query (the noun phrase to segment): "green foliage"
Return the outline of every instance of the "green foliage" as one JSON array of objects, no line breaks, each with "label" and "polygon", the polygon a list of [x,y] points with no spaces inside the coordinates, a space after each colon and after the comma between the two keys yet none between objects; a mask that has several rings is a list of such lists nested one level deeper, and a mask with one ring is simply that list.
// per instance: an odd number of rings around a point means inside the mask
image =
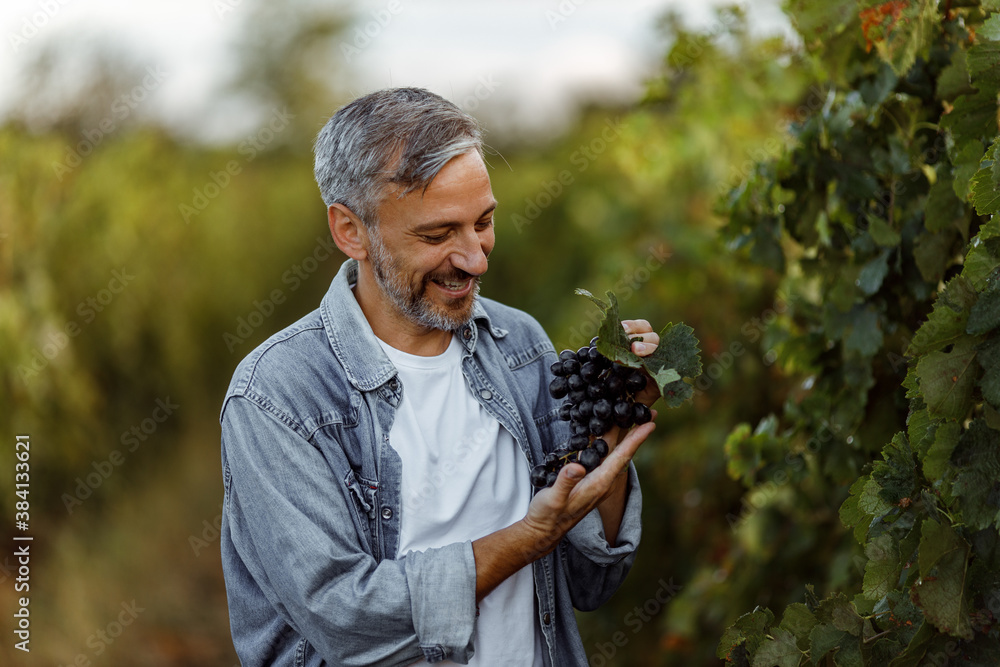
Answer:
[{"label": "green foliage", "polygon": [[[776,465],[795,442],[831,422],[838,436],[829,447],[805,454],[813,470],[822,471],[823,503],[840,506],[840,519],[853,533],[863,553],[843,551],[864,572],[833,585],[838,553],[832,556],[826,582],[831,591],[857,590],[852,600],[839,591],[819,602],[808,592],[806,606],[814,622],[774,625],[773,615],[754,612],[763,623],[724,634],[717,652],[734,664],[737,648],[752,665],[924,665],[961,656],[962,664],[992,665],[1000,661],[1000,570],[996,550],[1000,535],[1000,380],[1000,169],[999,165],[1000,17],[992,3],[887,2],[858,5],[843,0],[831,3],[791,3],[816,63],[831,75],[826,104],[794,129],[797,145],[776,160],[762,163],[731,197],[727,237],[779,273],[793,308],[772,336],[782,342],[778,358],[787,371],[807,371],[811,389],[789,399],[780,418],[767,417],[767,432],[782,434],[748,447],[748,425],[735,428],[727,445],[730,472],[752,487],[758,483],[757,471]],[[808,37],[832,27],[837,36],[823,44]],[[792,491],[802,504],[814,501],[816,494],[800,487]],[[886,427],[897,430],[879,454],[874,456]],[[788,521],[801,525],[801,514],[786,513]],[[785,612],[803,617],[795,603]]]}]

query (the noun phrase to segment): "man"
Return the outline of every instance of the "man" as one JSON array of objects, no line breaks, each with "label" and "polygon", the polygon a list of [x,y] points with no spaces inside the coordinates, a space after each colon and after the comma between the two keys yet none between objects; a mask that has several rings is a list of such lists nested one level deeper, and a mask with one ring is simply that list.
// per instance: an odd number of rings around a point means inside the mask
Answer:
[{"label": "man", "polygon": [[[564,466],[554,487],[531,494],[528,470],[569,436],[547,387],[555,351],[539,325],[525,314],[476,295],[494,243],[493,216],[496,205],[483,159],[480,130],[472,118],[437,95],[419,89],[395,89],[366,95],[336,112],[316,141],[316,173],[334,241],[348,257],[316,311],[272,337],[238,365],[221,415],[224,486],[222,551],[234,643],[244,665],[404,665],[437,662],[486,665],[582,665],[587,663],[572,609],[596,609],[616,590],[630,567],[639,538],[640,492],[630,458],[654,425],[634,428],[590,475],[578,463]],[[632,347],[637,354],[650,354],[659,340],[645,321],[626,322],[626,329],[644,337]],[[658,397],[651,381],[641,398],[649,405]]]}]

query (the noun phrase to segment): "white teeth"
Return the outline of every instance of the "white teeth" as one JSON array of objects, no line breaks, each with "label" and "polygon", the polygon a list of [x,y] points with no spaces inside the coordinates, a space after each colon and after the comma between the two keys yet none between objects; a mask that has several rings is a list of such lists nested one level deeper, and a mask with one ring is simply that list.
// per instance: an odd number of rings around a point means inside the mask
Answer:
[{"label": "white teeth", "polygon": [[439,281],[441,285],[442,285],[451,290],[459,290],[465,287],[468,283],[468,281],[462,282],[453,282]]}]

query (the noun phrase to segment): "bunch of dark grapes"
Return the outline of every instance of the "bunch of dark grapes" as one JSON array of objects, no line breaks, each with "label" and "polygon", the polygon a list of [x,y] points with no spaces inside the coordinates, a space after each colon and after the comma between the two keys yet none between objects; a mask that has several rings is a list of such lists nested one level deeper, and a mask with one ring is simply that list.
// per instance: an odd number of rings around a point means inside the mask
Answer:
[{"label": "bunch of dark grapes", "polygon": [[533,468],[531,472],[531,483],[538,488],[553,486],[560,470],[567,463],[578,462],[589,472],[600,465],[610,448],[602,436],[615,426],[624,429],[650,421],[652,417],[650,410],[646,405],[635,401],[634,396],[645,388],[647,379],[644,371],[614,363],[598,352],[595,337],[589,345],[576,350],[563,350],[550,369],[555,378],[549,385],[550,396],[557,399],[567,398],[560,408],[560,419],[570,422],[571,436],[563,446],[547,454],[544,463]]}]

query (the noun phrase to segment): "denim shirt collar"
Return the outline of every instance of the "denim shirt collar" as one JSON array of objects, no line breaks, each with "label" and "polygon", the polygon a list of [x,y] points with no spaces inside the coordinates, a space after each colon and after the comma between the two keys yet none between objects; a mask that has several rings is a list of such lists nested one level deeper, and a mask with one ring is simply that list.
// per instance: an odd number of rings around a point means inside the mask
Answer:
[{"label": "denim shirt collar", "polygon": [[[353,293],[352,286],[358,280],[358,264],[356,260],[349,259],[343,263],[322,300],[320,308],[321,318],[333,352],[343,367],[348,380],[360,391],[370,391],[378,388],[396,376],[397,371],[378,343],[372,330]],[[507,334],[506,330],[494,326],[478,298],[473,305],[472,320],[455,332],[466,351],[466,356],[474,355],[480,326],[497,339],[502,338]]]}]

